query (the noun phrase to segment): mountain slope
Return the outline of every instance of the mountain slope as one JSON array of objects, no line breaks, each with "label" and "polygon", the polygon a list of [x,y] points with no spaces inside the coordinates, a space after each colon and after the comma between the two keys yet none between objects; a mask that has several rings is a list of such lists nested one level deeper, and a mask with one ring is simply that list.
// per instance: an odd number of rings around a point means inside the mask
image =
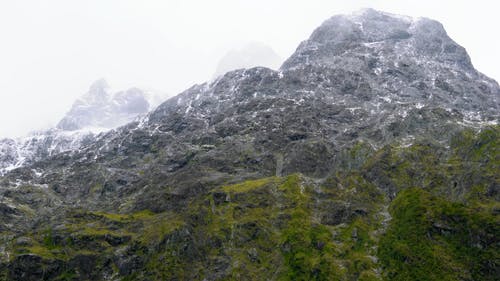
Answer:
[{"label": "mountain slope", "polygon": [[450,39],[440,24],[428,19],[413,19],[365,9],[354,15],[334,16],[317,29],[277,71],[260,67],[230,72],[212,82],[195,86],[168,100],[142,119],[97,136],[77,151],[56,154],[11,171],[1,178],[1,230],[0,269],[5,279],[20,280],[60,279],[75,280],[227,280],[231,279],[310,280],[406,280],[417,276],[423,280],[494,280],[498,272],[498,220],[499,114],[500,88],[497,83],[476,71],[464,49]]}]

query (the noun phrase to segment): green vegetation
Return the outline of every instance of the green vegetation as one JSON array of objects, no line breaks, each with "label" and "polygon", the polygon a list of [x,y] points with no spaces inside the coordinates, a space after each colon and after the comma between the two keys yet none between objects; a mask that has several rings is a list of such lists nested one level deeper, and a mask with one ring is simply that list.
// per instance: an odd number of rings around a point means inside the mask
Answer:
[{"label": "green vegetation", "polygon": [[285,261],[286,270],[281,278],[287,280],[339,280],[339,274],[340,270],[333,257],[335,250],[335,246],[331,240],[332,234],[327,227],[312,223],[312,216],[310,206],[311,202],[310,193],[303,185],[304,184],[296,174],[288,178],[283,184],[280,189],[288,200],[295,203],[289,210],[290,218],[286,227],[282,232],[281,237],[281,246]]},{"label": "green vegetation", "polygon": [[393,219],[386,233],[380,242],[379,255],[384,265],[386,277],[390,280],[495,280],[499,277],[495,273],[499,266],[498,259],[499,248],[496,239],[500,233],[500,222],[499,217],[485,210],[472,209],[460,203],[453,203],[439,197],[432,195],[428,192],[418,188],[411,188],[401,192],[391,205],[390,209]]},{"label": "green vegetation", "polygon": [[222,190],[226,192],[242,193],[250,191],[268,184],[275,183],[277,180],[277,178],[265,178],[263,179],[253,180],[233,185],[227,186],[222,187]]},{"label": "green vegetation", "polygon": [[[391,145],[374,152],[367,143],[357,143],[345,152],[340,168],[326,179],[319,181],[297,174],[280,177],[262,178],[214,188],[193,198],[183,209],[155,213],[147,210],[121,214],[98,211],[73,210],[62,216],[57,228],[44,225],[43,229],[24,234],[24,240],[17,243],[14,236],[5,239],[11,263],[24,254],[40,256],[42,268],[65,268],[53,274],[60,280],[93,279],[92,275],[82,277],[86,268],[74,268],[83,259],[88,258],[90,271],[103,271],[122,280],[358,280],[365,281],[388,280],[495,280],[500,267],[498,241],[500,230],[498,191],[500,184],[500,130],[497,125],[479,132],[465,131],[452,138],[449,148],[432,142],[420,141],[408,147]],[[6,267],[0,263],[0,280],[7,278]],[[60,266],[50,267],[51,262]]]}]

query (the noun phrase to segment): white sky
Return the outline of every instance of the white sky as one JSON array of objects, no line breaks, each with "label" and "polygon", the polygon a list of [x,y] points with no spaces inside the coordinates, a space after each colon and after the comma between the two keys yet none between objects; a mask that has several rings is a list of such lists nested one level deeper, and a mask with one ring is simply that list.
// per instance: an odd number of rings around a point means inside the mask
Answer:
[{"label": "white sky", "polygon": [[286,58],[294,51],[300,41],[307,39],[311,31],[332,15],[369,7],[393,13],[433,18],[442,22],[451,37],[467,49],[474,65],[478,70],[495,79],[500,80],[500,37],[498,31],[500,25],[499,8],[494,0],[456,1],[449,0],[413,1],[394,0],[376,1],[358,1],[354,0],[336,1],[305,0],[301,1],[244,0],[165,0],[161,1],[145,0],[0,0],[0,136],[15,136],[25,134],[31,130],[54,126],[69,108],[75,99],[85,93],[93,81],[104,76],[113,88],[119,90],[135,86],[176,94],[195,83],[201,83],[211,78],[220,57],[235,46],[250,41],[259,41],[271,46],[281,57]]}]

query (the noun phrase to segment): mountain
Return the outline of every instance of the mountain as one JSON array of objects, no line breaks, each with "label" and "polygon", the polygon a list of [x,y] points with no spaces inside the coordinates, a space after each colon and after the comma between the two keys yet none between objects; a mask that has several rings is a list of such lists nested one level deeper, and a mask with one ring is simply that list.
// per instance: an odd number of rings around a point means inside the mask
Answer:
[{"label": "mountain", "polygon": [[213,81],[194,86],[166,101],[142,118],[96,136],[77,150],[55,154],[10,171],[0,178],[0,280],[282,280],[495,280],[498,275],[498,220],[500,149],[499,105],[500,87],[496,82],[474,69],[464,48],[449,38],[441,24],[426,18],[413,19],[368,9],[349,15],[334,16],[317,28],[277,70],[260,67],[231,71]]},{"label": "mountain", "polygon": [[55,128],[43,131],[33,132],[27,136],[14,139],[0,139],[0,175],[8,171],[19,167],[28,165],[59,153],[76,151],[82,146],[92,142],[97,134],[125,124],[147,113],[159,104],[157,95],[133,88],[111,94],[107,83],[103,78],[92,84],[88,92],[79,99],[75,101],[71,109],[58,124]]},{"label": "mountain", "polygon": [[114,128],[132,121],[138,116],[146,113],[155,106],[151,101],[153,96],[147,94],[137,88],[131,88],[125,91],[121,91],[113,94],[109,93],[109,86],[105,80],[101,79],[93,83],[88,92],[74,103],[71,109],[58,124],[57,128],[68,131],[73,131],[88,127],[107,128],[105,129]]},{"label": "mountain", "polygon": [[225,54],[218,63],[213,77],[216,78],[230,71],[239,69],[255,67],[259,66],[266,67],[273,69],[277,69],[283,61],[278,54],[270,47],[264,44],[256,42],[245,44],[243,47],[234,49]]}]

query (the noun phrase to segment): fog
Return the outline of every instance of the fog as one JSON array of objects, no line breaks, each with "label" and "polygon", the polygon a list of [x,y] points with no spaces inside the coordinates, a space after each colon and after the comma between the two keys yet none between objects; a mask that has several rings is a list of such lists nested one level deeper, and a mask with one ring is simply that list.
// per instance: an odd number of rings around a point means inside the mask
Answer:
[{"label": "fog", "polygon": [[133,86],[175,95],[193,84],[211,79],[216,72],[221,58],[252,41],[271,47],[280,59],[286,59],[295,49],[300,42],[308,37],[314,28],[332,15],[349,12],[365,7],[369,7],[393,13],[433,18],[442,22],[451,37],[467,49],[474,65],[478,70],[495,79],[500,79],[500,38],[496,30],[500,24],[495,1],[328,1],[215,0],[211,1],[169,0],[160,1],[94,0],[65,0],[29,1],[18,0],[0,2],[0,137],[23,135],[34,129],[48,128],[56,123],[70,107],[75,99],[85,93],[92,82],[104,76],[114,89],[126,89]]}]

